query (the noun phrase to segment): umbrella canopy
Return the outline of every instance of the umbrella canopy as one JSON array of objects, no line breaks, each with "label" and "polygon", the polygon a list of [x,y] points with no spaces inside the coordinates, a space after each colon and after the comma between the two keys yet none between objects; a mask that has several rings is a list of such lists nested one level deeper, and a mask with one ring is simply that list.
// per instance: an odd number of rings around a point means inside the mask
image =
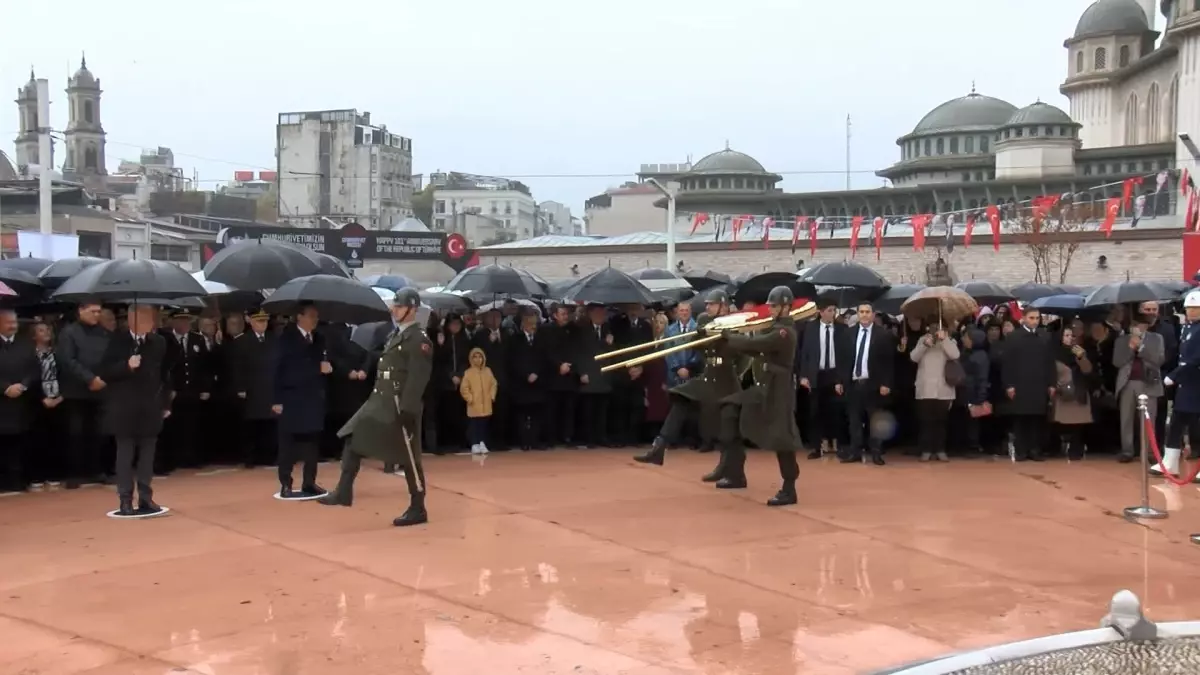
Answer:
[{"label": "umbrella canopy", "polygon": [[47,267],[51,265],[54,261],[39,258],[29,257],[20,257],[0,260],[0,269],[17,269],[23,271],[36,277]]},{"label": "umbrella canopy", "polygon": [[273,314],[294,315],[306,306],[315,306],[323,320],[353,324],[387,320],[390,313],[388,306],[373,289],[354,280],[327,274],[317,274],[297,278],[287,282],[270,294],[262,304],[262,309]]},{"label": "umbrella canopy", "polygon": [[1015,299],[1012,293],[997,284],[987,281],[970,281],[957,283],[954,287],[964,292],[980,304],[987,305],[1001,304]]},{"label": "umbrella canopy", "polygon": [[841,308],[851,308],[865,302],[872,302],[885,290],[881,288],[841,287],[819,286],[816,288],[817,294],[816,299],[832,302]]},{"label": "umbrella canopy", "polygon": [[691,285],[681,276],[669,270],[660,268],[644,268],[630,273],[631,277],[638,280],[647,288],[654,292],[684,289],[692,289]]},{"label": "umbrella canopy", "polygon": [[200,297],[192,297],[176,298],[172,299],[148,297],[144,298],[139,297],[137,298],[127,298],[112,300],[108,304],[138,304],[151,306],[181,308],[198,310],[202,310],[206,308],[206,303],[204,298]]},{"label": "umbrella canopy", "polygon": [[61,284],[51,297],[55,300],[73,302],[88,300],[106,301],[147,297],[166,299],[205,296],[205,289],[190,274],[177,265],[162,261],[127,259],[118,259],[87,267]]},{"label": "umbrella canopy", "polygon": [[614,268],[606,267],[581,279],[566,291],[564,299],[569,302],[596,303],[608,305],[615,304],[632,304],[651,305],[658,301],[653,294],[639,281]]},{"label": "umbrella canopy", "polygon": [[935,286],[918,291],[902,304],[901,311],[907,318],[912,316],[939,320],[943,326],[952,325],[964,317],[973,315],[979,308],[978,302],[965,291],[955,287]]},{"label": "umbrella canopy", "polygon": [[1019,301],[1028,303],[1046,297],[1074,294],[1078,292],[1078,288],[1047,284],[1041,284],[1028,282],[1013,287],[1009,292]]},{"label": "umbrella canopy", "polygon": [[1105,284],[1098,287],[1086,296],[1084,306],[1088,308],[1097,307],[1105,307],[1126,304],[1139,304],[1145,302],[1162,302],[1176,299],[1178,292],[1155,282],[1126,281]]},{"label": "umbrella canopy", "polygon": [[884,277],[868,266],[858,263],[848,261],[821,263],[801,270],[795,274],[802,280],[809,282],[816,286],[852,287],[859,288],[885,288],[890,285]]},{"label": "umbrella canopy", "polygon": [[207,280],[202,271],[191,274],[194,279],[200,283],[207,293],[205,304],[209,306],[217,306],[221,312],[236,312],[247,311],[260,305],[263,298],[262,292],[256,291],[243,291],[221,283]]},{"label": "umbrella canopy", "polygon": [[526,307],[531,307],[540,309],[539,305],[534,301],[525,299],[510,299],[494,301],[479,307],[479,312],[485,312],[495,310],[502,311],[505,304],[512,303]]},{"label": "umbrella canopy", "polygon": [[203,272],[207,280],[223,283],[241,290],[260,290],[278,288],[296,278],[320,274],[328,264],[316,253],[308,249],[267,239],[238,242],[217,252],[204,267]]},{"label": "umbrella canopy", "polygon": [[337,258],[331,255],[323,253],[317,253],[319,260],[319,264],[322,274],[351,278],[351,274],[343,262]]},{"label": "umbrella canopy", "polygon": [[0,267],[0,281],[18,293],[26,295],[40,295],[44,288],[43,282],[34,274],[16,267]]},{"label": "umbrella canopy", "polygon": [[363,283],[372,287],[388,289],[394,292],[409,287],[416,287],[417,285],[414,281],[405,275],[395,274],[383,274],[381,275],[372,275],[360,278]]},{"label": "umbrella canopy", "polygon": [[17,297],[19,293],[2,281],[0,281],[0,296],[11,297]]},{"label": "umbrella canopy", "polygon": [[704,271],[689,273],[685,274],[683,278],[698,292],[710,289],[722,285],[727,285],[732,283],[732,278],[727,274],[713,270],[702,270]]},{"label": "umbrella canopy", "polygon": [[476,304],[473,300],[466,296],[452,293],[421,291],[419,293],[422,304],[434,310],[441,312],[451,312],[462,313],[474,311]]},{"label": "umbrella canopy", "polygon": [[732,301],[741,308],[748,302],[760,304],[765,303],[768,295],[775,286],[786,286],[790,288],[796,298],[814,298],[817,294],[815,285],[809,281],[800,279],[796,274],[788,272],[767,272],[746,276],[741,279],[732,297]]},{"label": "umbrella canopy", "polygon": [[38,275],[46,289],[54,289],[60,286],[66,281],[84,269],[106,262],[106,259],[91,257],[78,257],[74,258],[67,258],[56,261],[45,267]]},{"label": "umbrella canopy", "polygon": [[547,296],[554,298],[562,298],[569,289],[581,279],[578,278],[569,278],[571,279],[558,280],[549,283],[548,287]]},{"label": "umbrella canopy", "polygon": [[492,264],[467,268],[461,272],[444,287],[444,291],[468,291],[478,293],[487,293],[499,295],[522,295],[529,296],[546,294],[547,289],[536,278],[521,269]]},{"label": "umbrella canopy", "polygon": [[905,301],[920,291],[925,290],[926,286],[922,284],[899,284],[891,287],[872,301],[873,306],[876,311],[888,314],[897,315],[902,313],[901,307]]},{"label": "umbrella canopy", "polygon": [[1085,296],[1074,294],[1061,294],[1038,298],[1029,303],[1029,308],[1062,316],[1077,314],[1085,308]]}]

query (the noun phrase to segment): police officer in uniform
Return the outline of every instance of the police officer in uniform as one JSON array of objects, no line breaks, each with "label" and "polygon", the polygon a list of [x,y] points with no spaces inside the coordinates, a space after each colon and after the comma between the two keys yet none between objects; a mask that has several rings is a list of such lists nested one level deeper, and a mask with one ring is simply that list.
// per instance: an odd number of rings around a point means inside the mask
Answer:
[{"label": "police officer in uniform", "polygon": [[204,335],[192,328],[193,315],[187,309],[180,309],[171,314],[171,328],[159,332],[166,340],[165,366],[169,374],[171,389],[174,393],[170,416],[164,425],[162,443],[156,457],[156,474],[168,474],[178,468],[191,468],[203,464],[198,445],[201,404],[210,398],[213,387],[209,347]]},{"label": "police officer in uniform", "polygon": [[[680,443],[686,419],[690,418],[698,420],[702,444],[714,446],[718,435],[717,424],[720,400],[741,390],[735,363],[737,359],[728,349],[725,341],[715,341],[703,347],[703,369],[699,376],[670,389],[671,405],[660,432],[649,451],[634,458],[638,462],[662,466],[668,445]],[[718,288],[709,292],[706,298],[705,313],[698,317],[697,326],[704,327],[714,319],[729,314],[729,298],[726,290]],[[716,482],[721,478],[724,466],[723,462],[702,479],[707,482]]]},{"label": "police officer in uniform", "polygon": [[378,365],[373,388],[367,400],[337,434],[347,439],[343,453],[341,474],[336,489],[318,500],[323,505],[352,506],[353,484],[365,456],[388,463],[403,465],[410,495],[410,506],[401,516],[393,520],[393,526],[402,527],[425,523],[428,519],[425,503],[426,486],[420,453],[421,424],[424,392],[432,371],[433,348],[417,319],[420,298],[416,288],[403,288],[394,295],[391,308],[394,329],[385,344]]},{"label": "police officer in uniform", "polygon": [[[753,369],[756,385],[721,400],[719,437],[725,464],[723,476],[715,485],[721,489],[739,489],[747,486],[744,469],[746,457],[744,439],[763,449],[775,449],[783,483],[777,494],[766,502],[770,507],[797,504],[796,481],[800,472],[795,452],[803,447],[795,420],[795,397],[794,366],[798,336],[794,321],[790,314],[794,300],[793,292],[787,286],[776,286],[768,295],[767,303],[773,323],[754,335],[740,335],[727,330],[722,332],[726,349],[733,353],[757,356]],[[707,331],[700,329],[701,337]]]},{"label": "police officer in uniform", "polygon": [[[1181,459],[1185,436],[1193,449],[1193,458],[1200,447],[1200,290],[1193,290],[1186,295],[1183,303],[1187,323],[1183,326],[1179,346],[1179,355],[1176,367],[1164,376],[1163,385],[1175,388],[1174,404],[1163,442],[1163,464],[1153,466],[1149,470],[1152,475],[1161,475],[1164,469],[1181,478],[1186,478],[1186,472],[1181,472]],[[1200,483],[1200,475],[1192,481]]]}]

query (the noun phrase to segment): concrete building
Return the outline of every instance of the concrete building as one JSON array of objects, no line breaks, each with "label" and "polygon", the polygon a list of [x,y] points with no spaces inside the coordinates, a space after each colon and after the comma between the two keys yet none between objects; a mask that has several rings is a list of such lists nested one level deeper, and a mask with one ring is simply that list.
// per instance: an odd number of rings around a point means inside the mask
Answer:
[{"label": "concrete building", "polygon": [[538,220],[537,235],[552,234],[573,234],[573,218],[570,208],[563,204],[552,200],[548,200],[537,204]]},{"label": "concrete building", "polygon": [[433,223],[431,229],[435,231],[458,231],[453,229],[460,214],[477,214],[498,221],[500,230],[506,234],[496,235],[508,241],[526,239],[536,236],[538,220],[538,208],[529,188],[519,181],[454,172],[430,174],[430,184],[435,187],[433,197]]},{"label": "concrete building", "polygon": [[220,188],[220,193],[225,195],[256,200],[269,193],[278,183],[276,171],[260,171],[256,173],[252,171],[234,171],[234,181]]},{"label": "concrete building", "polygon": [[346,109],[282,113],[278,116],[277,135],[278,212],[281,222],[294,227],[318,227],[323,217],[338,224],[354,221],[372,229],[386,229],[412,215],[412,139],[391,133],[384,125],[372,125],[369,113]]}]

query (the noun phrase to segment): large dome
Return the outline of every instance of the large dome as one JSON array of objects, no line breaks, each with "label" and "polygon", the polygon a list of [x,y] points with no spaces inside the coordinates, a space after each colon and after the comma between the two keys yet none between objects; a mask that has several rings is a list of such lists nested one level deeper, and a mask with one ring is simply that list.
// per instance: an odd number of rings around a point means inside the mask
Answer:
[{"label": "large dome", "polygon": [[429,232],[430,230],[427,225],[419,219],[414,217],[409,217],[392,226],[389,231],[398,232]]},{"label": "large dome", "polygon": [[707,155],[693,165],[690,173],[734,174],[741,173],[768,174],[762,164],[749,155],[726,148],[726,149]]},{"label": "large dome", "polygon": [[913,134],[924,134],[1003,126],[1017,110],[1016,106],[1002,100],[973,92],[966,96],[948,101],[936,107],[924,116],[913,130]]},{"label": "large dome", "polygon": [[17,175],[12,163],[2,150],[0,152],[0,180],[15,180]]},{"label": "large dome", "polygon": [[1133,0],[1097,0],[1086,9],[1079,19],[1074,35],[1074,39],[1117,33],[1138,33],[1150,30],[1146,12]]},{"label": "large dome", "polygon": [[1066,112],[1052,105],[1039,101],[1019,110],[1011,116],[1006,125],[1010,126],[1017,125],[1070,125],[1075,123]]}]

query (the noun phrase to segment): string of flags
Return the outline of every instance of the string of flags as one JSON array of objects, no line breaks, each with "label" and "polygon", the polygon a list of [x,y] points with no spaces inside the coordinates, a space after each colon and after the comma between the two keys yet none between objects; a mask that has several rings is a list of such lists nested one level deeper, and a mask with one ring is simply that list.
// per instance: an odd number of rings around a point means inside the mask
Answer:
[{"label": "string of flags", "polygon": [[[989,225],[994,250],[999,251],[1003,223],[1028,215],[1032,236],[1039,235],[1046,219],[1057,206],[1060,224],[1066,219],[1081,195],[1122,185],[1122,196],[1107,198],[1103,203],[1103,216],[1098,228],[1110,238],[1115,220],[1122,215],[1132,217],[1131,227],[1136,228],[1147,208],[1147,194],[1135,195],[1135,191],[1149,180],[1154,180],[1155,190],[1150,196],[1152,213],[1157,213],[1158,195],[1169,196],[1168,187],[1173,170],[1163,170],[1158,172],[1097,185],[1079,192],[1037,196],[1030,199],[949,211],[898,216],[877,216],[869,218],[876,259],[880,260],[883,240],[891,226],[906,223],[911,226],[914,250],[923,252],[931,225],[944,223],[946,234],[944,246],[953,251],[956,224],[963,220],[962,240],[964,248],[971,245],[975,227],[981,219]],[[734,248],[742,239],[749,239],[752,228],[760,228],[764,248],[769,247],[771,228],[792,226],[791,253],[795,253],[802,234],[807,234],[811,255],[817,252],[820,231],[826,228],[831,239],[835,231],[848,222],[850,231],[849,246],[852,258],[856,256],[863,228],[868,222],[868,216],[796,216],[781,223],[775,215],[729,215],[698,212],[691,214],[691,236],[708,223],[714,224],[714,241],[720,241],[723,234],[730,234]],[[1200,195],[1186,167],[1179,174],[1180,195],[1187,198],[1183,229],[1189,232],[1196,230],[1200,219]]]}]

